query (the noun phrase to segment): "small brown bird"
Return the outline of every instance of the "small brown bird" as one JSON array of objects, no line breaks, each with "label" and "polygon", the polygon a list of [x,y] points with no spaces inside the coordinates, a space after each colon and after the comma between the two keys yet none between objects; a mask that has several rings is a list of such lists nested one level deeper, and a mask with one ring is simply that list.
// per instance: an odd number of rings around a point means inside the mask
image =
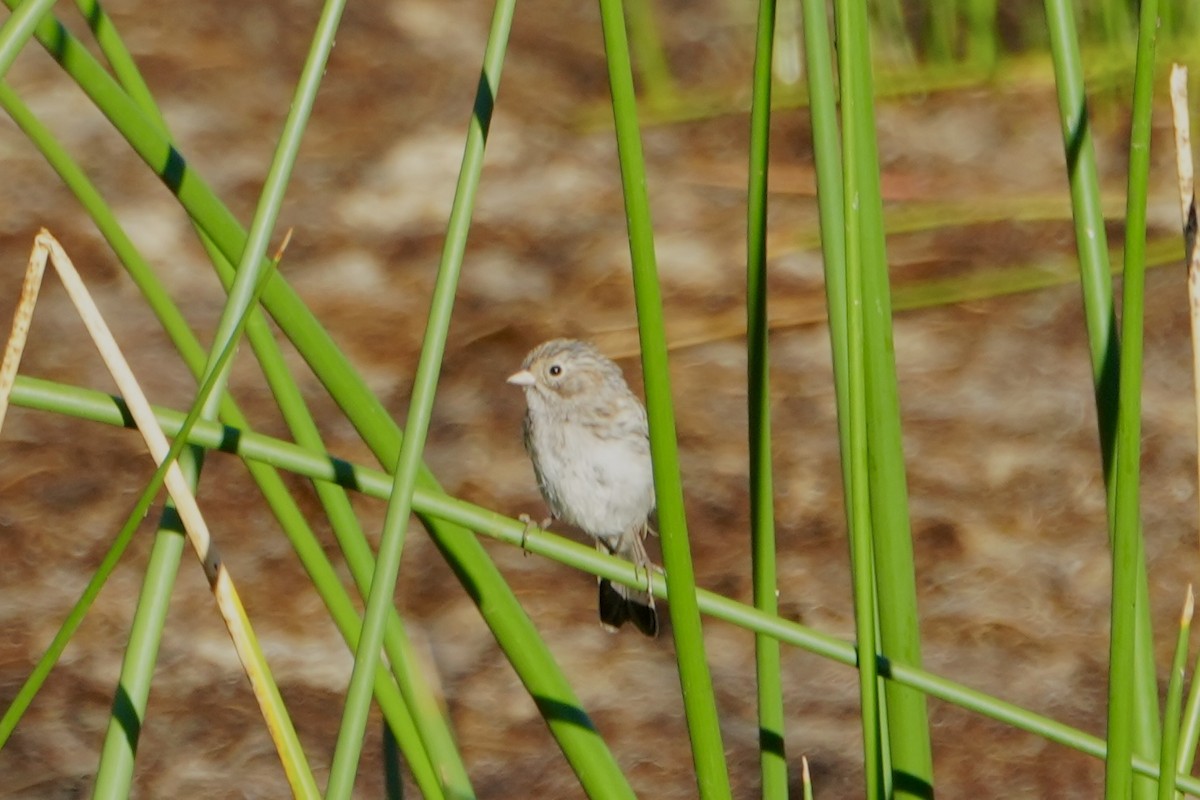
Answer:
[{"label": "small brown bird", "polygon": [[[630,560],[641,569],[652,568],[643,543],[655,498],[645,407],[630,390],[619,367],[591,344],[577,340],[557,339],[540,344],[527,355],[520,370],[506,380],[523,388],[528,406],[523,425],[525,446],[532,462],[539,488],[554,517],[580,528],[607,552]],[[657,636],[659,625],[653,596],[601,578],[599,585],[599,610],[602,625],[613,631],[629,620],[645,635]]]}]

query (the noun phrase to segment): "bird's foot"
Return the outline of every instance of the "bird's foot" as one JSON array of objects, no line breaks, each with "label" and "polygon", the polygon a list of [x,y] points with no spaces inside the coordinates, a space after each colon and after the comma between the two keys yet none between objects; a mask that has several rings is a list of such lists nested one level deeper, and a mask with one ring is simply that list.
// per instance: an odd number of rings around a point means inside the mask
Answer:
[{"label": "bird's foot", "polygon": [[542,520],[540,524],[535,525],[534,521],[530,515],[523,513],[516,518],[524,524],[520,540],[520,546],[524,555],[527,557],[529,553],[527,546],[527,538],[531,530],[536,527],[542,530],[547,530],[553,521],[553,516]]}]

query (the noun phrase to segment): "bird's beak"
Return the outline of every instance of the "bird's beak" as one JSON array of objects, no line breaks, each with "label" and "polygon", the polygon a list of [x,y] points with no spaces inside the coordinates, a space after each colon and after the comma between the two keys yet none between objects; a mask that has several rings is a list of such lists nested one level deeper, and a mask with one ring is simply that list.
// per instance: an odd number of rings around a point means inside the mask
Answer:
[{"label": "bird's beak", "polygon": [[522,370],[509,376],[506,380],[507,383],[518,386],[525,387],[532,386],[535,382],[535,376],[528,370]]}]

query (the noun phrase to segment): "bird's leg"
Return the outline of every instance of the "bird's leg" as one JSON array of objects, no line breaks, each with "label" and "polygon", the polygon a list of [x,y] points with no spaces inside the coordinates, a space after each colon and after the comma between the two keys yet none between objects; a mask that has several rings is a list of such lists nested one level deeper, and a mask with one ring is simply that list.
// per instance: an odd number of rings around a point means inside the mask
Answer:
[{"label": "bird's leg", "polygon": [[[597,551],[603,554],[612,555],[612,550],[607,545],[602,538],[597,537],[592,540]],[[599,584],[603,579],[597,574],[596,578]]]},{"label": "bird's leg", "polygon": [[547,530],[554,520],[553,516],[543,519],[539,525],[535,525],[530,515],[523,513],[516,518],[524,524],[520,540],[520,546],[526,558],[530,552],[527,549],[527,538],[531,529],[537,527],[543,530]]},{"label": "bird's leg", "polygon": [[527,537],[530,530],[534,525],[532,518],[527,513],[523,513],[518,516],[518,520],[522,522],[524,526],[522,530],[520,541],[520,546],[524,555],[528,557],[528,550],[526,549]]},{"label": "bird's leg", "polygon": [[635,542],[636,546],[633,555],[632,561],[635,568],[635,577],[641,578],[641,570],[645,570],[647,583],[648,605],[651,609],[655,609],[655,599],[653,593],[653,565],[642,543],[649,532],[653,533],[647,520],[642,523],[640,531],[637,532]]}]

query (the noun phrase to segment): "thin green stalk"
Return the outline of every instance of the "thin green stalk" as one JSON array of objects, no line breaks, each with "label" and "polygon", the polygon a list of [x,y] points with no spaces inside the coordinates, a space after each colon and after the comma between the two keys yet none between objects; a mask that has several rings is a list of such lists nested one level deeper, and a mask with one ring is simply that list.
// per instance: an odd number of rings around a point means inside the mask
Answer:
[{"label": "thin green stalk", "polygon": [[[869,491],[870,537],[851,531],[855,541],[869,543],[873,550],[873,573],[856,572],[854,579],[875,581],[880,645],[890,659],[913,665],[921,664],[920,642],[915,579],[892,334],[892,322],[873,103],[874,99],[865,3],[847,1],[837,3],[838,64],[841,83],[848,306],[850,315],[856,313],[852,283],[856,268],[861,270],[861,287],[863,396],[866,444],[870,457],[862,463],[869,472],[862,491]],[[887,685],[886,732],[877,756],[891,761],[888,778],[893,780],[896,797],[932,797],[932,755],[925,698],[903,687]],[[855,360],[854,326],[850,326],[850,359]],[[867,558],[852,551],[852,559]]]},{"label": "thin green stalk", "polygon": [[[1083,79],[1084,75],[1071,0],[1044,0],[1049,33],[1072,204],[1084,310],[1094,386],[1102,473],[1105,481],[1110,542],[1114,541],[1116,520],[1116,485],[1114,474],[1117,447],[1118,385],[1121,368],[1120,340],[1117,331],[1101,192]],[[1134,663],[1134,748],[1139,755],[1149,758],[1158,753],[1158,696],[1147,575],[1143,556],[1138,554],[1135,639],[1132,646]],[[1135,781],[1138,799],[1152,798],[1155,787],[1147,781]]]},{"label": "thin green stalk", "polygon": [[855,77],[863,68],[864,54],[855,51],[855,28],[864,22],[855,16],[855,3],[842,0],[834,4],[839,42],[838,62],[841,85],[843,174],[842,178],[843,214],[845,220],[846,292],[846,313],[848,340],[848,399],[850,447],[841,456],[849,465],[850,481],[846,488],[855,617],[856,659],[859,673],[860,712],[866,800],[882,800],[884,793],[882,732],[880,722],[875,604],[868,462],[866,340],[863,305],[865,227],[859,201],[863,157],[854,128],[863,121],[858,107],[872,99],[863,96],[861,79]]},{"label": "thin green stalk", "polygon": [[54,0],[26,0],[22,3],[10,3],[13,12],[0,27],[0,79],[4,78],[37,26],[39,21],[43,18],[54,4]]},{"label": "thin green stalk", "polygon": [[[210,353],[210,362],[214,361],[227,341],[234,341],[234,330],[239,327],[257,296],[256,286],[267,263],[265,255],[300,147],[301,142],[328,60],[346,0],[326,0],[313,35],[313,39],[258,202],[232,286],[227,288],[228,297],[214,334],[214,346]],[[215,415],[218,393],[207,405],[206,416]],[[211,362],[206,374],[212,370]]]},{"label": "thin green stalk", "polygon": [[1119,370],[1119,350],[1101,192],[1083,78],[1083,69],[1071,0],[1044,0],[1056,80],[1061,126],[1064,140],[1084,304],[1100,429],[1101,455],[1107,484],[1111,466],[1114,441],[1117,377]]},{"label": "thin green stalk", "polygon": [[[768,614],[778,613],[778,599],[771,434],[767,269],[766,252],[771,94],[776,3],[772,0],[760,0],[753,82],[748,199],[747,266],[747,326],[750,501],[754,606]],[[786,798],[788,793],[788,770],[786,757],[780,644],[773,636],[757,635],[755,639],[762,794],[763,798]]]},{"label": "thin green stalk", "polygon": [[1102,34],[1109,44],[1118,44],[1128,41],[1131,21],[1126,3],[1119,0],[1100,0],[1099,6]]},{"label": "thin green stalk", "polygon": [[[820,243],[824,267],[826,305],[829,322],[835,394],[838,407],[839,452],[850,452],[849,432],[848,385],[849,353],[848,348],[844,221],[841,177],[842,172],[836,86],[833,70],[833,58],[825,0],[802,0],[804,34],[819,215]],[[849,461],[842,458],[843,486],[850,486]]]},{"label": "thin green stalk", "polygon": [[[458,531],[473,530],[542,557],[639,588],[647,588],[646,575],[631,564],[564,537],[542,531],[527,532],[524,522],[502,516],[493,511],[449,496],[437,489],[421,486],[414,491],[414,510],[426,519],[452,522]],[[394,481],[383,472],[336,459],[266,435],[199,420],[189,442],[281,468],[319,481],[332,481],[370,497],[386,499]],[[881,658],[878,671],[888,680],[902,684],[936,698],[1094,757],[1105,758],[1104,740],[927,671]],[[765,633],[816,655],[851,667],[857,660],[855,645],[701,588],[696,590],[697,603],[704,613],[756,633]],[[13,405],[68,415],[114,426],[132,426],[122,400],[105,393],[19,375],[11,397]],[[168,436],[177,434],[185,416],[180,412],[155,408],[156,417]],[[1134,758],[1134,769],[1140,774],[1156,779],[1159,765],[1139,756]],[[1200,794],[1200,779],[1181,774],[1178,785],[1182,791]],[[445,537],[447,542],[470,542],[474,536]],[[660,598],[666,596],[661,582],[654,582],[652,589]]]},{"label": "thin green stalk", "polygon": [[[879,0],[876,5],[880,32],[880,39],[887,42],[893,47],[900,46],[904,63],[909,64],[915,61],[915,48],[906,24],[904,7],[901,0]],[[804,0],[805,4],[810,0]]]},{"label": "thin green stalk", "polygon": [[[825,0],[803,0],[805,46],[819,216],[820,242],[824,266],[826,307],[829,328],[837,419],[840,458],[848,531],[853,523],[853,507],[849,500],[852,494],[854,477],[851,467],[852,442],[850,424],[851,417],[849,305],[847,285],[846,246],[842,165],[836,87],[832,66],[833,60]],[[806,794],[811,791],[811,784],[805,783]]]},{"label": "thin green stalk", "polygon": [[1194,595],[1189,584],[1180,620],[1175,653],[1172,662],[1168,680],[1168,688],[1165,702],[1159,770],[1158,800],[1172,800],[1176,793],[1176,776],[1179,770],[1178,757],[1182,693],[1190,629],[1194,608]]},{"label": "thin green stalk", "polygon": [[[214,335],[214,343],[204,373],[206,381],[216,375],[217,393],[195,400],[206,418],[216,417],[221,394],[228,377],[229,366],[219,364],[220,349],[232,346],[240,337],[248,314],[257,298],[256,287],[265,264],[264,257],[282,202],[332,46],[346,0],[327,0],[318,21],[304,66],[286,118],[242,252],[236,275]],[[376,663],[369,664],[368,691],[374,687],[377,675]],[[306,774],[309,770],[306,762],[302,768]],[[317,794],[314,783],[310,792]]]},{"label": "thin green stalk", "polygon": [[956,0],[930,0],[927,5],[927,53],[932,62],[948,62],[953,60],[956,48],[957,30],[957,17]]},{"label": "thin green stalk", "polygon": [[1115,505],[1110,636],[1108,739],[1105,780],[1106,797],[1112,800],[1128,798],[1132,789],[1131,759],[1133,754],[1135,686],[1134,657],[1139,569],[1144,557],[1140,526],[1141,386],[1143,342],[1146,219],[1157,12],[1157,0],[1141,0],[1130,148],[1123,283],[1121,365],[1118,396]]},{"label": "thin green stalk", "polygon": [[404,793],[403,788],[401,764],[402,764],[401,753],[394,736],[388,725],[384,724],[382,728],[382,752],[384,764],[384,772],[385,784],[384,797],[388,800],[403,800]]},{"label": "thin green stalk", "polygon": [[167,134],[167,127],[151,92],[111,19],[96,0],[76,0],[76,5],[85,19],[101,52],[124,90],[139,108],[158,123],[162,133]]},{"label": "thin green stalk", "polygon": [[848,243],[847,251],[849,271],[847,277],[848,324],[850,348],[849,372],[850,394],[849,400],[851,448],[843,457],[849,461],[851,477],[848,494],[850,541],[855,616],[856,660],[859,672],[860,704],[865,780],[865,799],[876,800],[885,796],[883,769],[884,762],[877,662],[877,627],[873,565],[871,560],[872,538],[867,463],[866,375],[862,352],[863,338],[862,325],[861,270],[854,267],[862,264],[856,246]]},{"label": "thin green stalk", "polygon": [[[829,322],[841,463],[848,529],[853,530],[854,516],[853,496],[855,475],[852,469],[853,441],[851,431],[851,370],[849,309],[851,303],[847,286],[847,245],[842,178],[842,165],[836,89],[825,0],[803,0],[804,30],[814,154],[817,178],[820,237],[826,287],[826,305]],[[869,774],[874,766],[869,760],[864,765]],[[877,729],[877,725],[867,729],[864,718],[864,731]],[[811,786],[806,783],[805,792],[811,792]],[[870,707],[878,708],[877,701]]]},{"label": "thin green stalk", "polygon": [[967,58],[974,67],[989,70],[994,68],[998,60],[1001,43],[1000,31],[997,22],[997,0],[968,0],[964,3],[967,28]]},{"label": "thin green stalk", "polygon": [[661,295],[657,272],[631,66],[621,0],[599,0],[630,245],[658,514],[667,586],[683,699],[700,797],[705,798],[729,798],[731,793],[712,682],[705,656],[701,620],[695,598],[695,579],[688,539],[680,478]]},{"label": "thin green stalk", "polygon": [[1193,678],[1200,673],[1200,656],[1198,656],[1192,671],[1193,677],[1184,708],[1177,758],[1178,769],[1185,774],[1190,774],[1195,760],[1197,745],[1200,740],[1200,682]]},{"label": "thin green stalk", "polygon": [[387,510],[359,642],[327,788],[327,798],[348,798],[353,790],[371,696],[370,679],[375,670],[399,569],[404,536],[411,514],[411,497],[418,479],[442,361],[476,193],[482,169],[485,144],[499,85],[516,0],[497,0],[485,52],[483,73],[478,87],[426,330],[415,376],[403,441],[395,472],[395,483]]},{"label": "thin green stalk", "polygon": [[[169,604],[170,592],[184,551],[185,537],[173,503],[168,501],[155,535],[124,656],[112,713],[103,746],[93,789],[93,798],[128,798],[132,782],[133,762],[148,699],[154,666]],[[195,486],[198,459],[186,455],[178,462],[189,484]]]},{"label": "thin green stalk", "polygon": [[649,0],[631,0],[627,7],[633,50],[647,101],[652,105],[663,106],[670,104],[677,94],[676,82],[663,46],[661,34],[654,13],[654,4]]}]

